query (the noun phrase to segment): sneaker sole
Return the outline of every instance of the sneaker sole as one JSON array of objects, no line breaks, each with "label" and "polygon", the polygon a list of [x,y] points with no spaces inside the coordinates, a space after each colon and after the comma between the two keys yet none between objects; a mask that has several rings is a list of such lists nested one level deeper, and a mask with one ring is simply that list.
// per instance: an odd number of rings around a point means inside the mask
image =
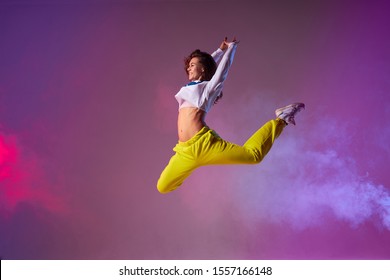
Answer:
[{"label": "sneaker sole", "polygon": [[297,111],[298,112],[302,110],[303,109],[305,109],[305,104],[303,103],[295,103],[291,104],[281,108],[275,110],[275,113],[277,117],[285,110],[289,108],[295,108]]}]

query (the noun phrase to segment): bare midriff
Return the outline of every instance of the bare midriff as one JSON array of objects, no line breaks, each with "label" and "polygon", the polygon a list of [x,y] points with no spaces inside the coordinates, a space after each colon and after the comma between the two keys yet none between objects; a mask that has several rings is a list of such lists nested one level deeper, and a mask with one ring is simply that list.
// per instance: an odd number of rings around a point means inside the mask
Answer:
[{"label": "bare midriff", "polygon": [[190,139],[206,125],[204,120],[206,115],[206,112],[200,109],[191,107],[188,107],[179,109],[178,122],[178,137],[180,142],[185,142]]}]

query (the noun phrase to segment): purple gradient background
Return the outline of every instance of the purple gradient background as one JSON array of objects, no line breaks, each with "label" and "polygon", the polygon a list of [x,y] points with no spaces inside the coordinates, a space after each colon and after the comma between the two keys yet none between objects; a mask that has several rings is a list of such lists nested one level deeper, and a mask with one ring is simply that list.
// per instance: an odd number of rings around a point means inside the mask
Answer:
[{"label": "purple gradient background", "polygon": [[[390,4],[386,1],[67,1],[16,1],[0,0],[0,257],[4,259],[390,259],[390,254],[390,26]],[[297,117],[297,127],[287,127],[265,160],[258,166],[213,166],[197,170],[179,190],[168,195],[158,194],[155,184],[177,141],[176,130],[177,105],[173,96],[186,81],[181,59],[196,47],[212,53],[224,37],[235,35],[241,41],[224,90],[224,99],[208,114],[208,124],[227,140],[241,144],[256,129],[273,116],[274,109],[296,101],[304,101],[308,108]]]}]

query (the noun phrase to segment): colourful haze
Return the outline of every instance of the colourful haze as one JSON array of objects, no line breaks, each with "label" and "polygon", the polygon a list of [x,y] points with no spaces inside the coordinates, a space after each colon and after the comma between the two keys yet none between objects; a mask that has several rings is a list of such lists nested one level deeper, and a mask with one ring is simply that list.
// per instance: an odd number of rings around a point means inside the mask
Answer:
[{"label": "colourful haze", "polygon": [[[390,255],[390,82],[390,5],[385,1],[176,1],[128,1],[2,0],[0,7],[0,257],[4,259],[389,259]],[[182,65],[182,58],[196,48],[213,52],[225,36],[236,36],[241,41],[224,90],[224,97],[208,115],[207,123],[228,141],[243,143],[250,134],[273,116],[275,108],[297,101],[305,101],[307,109],[296,117],[298,126],[286,128],[265,160],[258,166],[211,166],[198,169],[179,190],[167,195],[158,194],[155,186],[160,173],[169,159],[177,139],[176,130],[177,105],[173,96],[186,80]]]}]

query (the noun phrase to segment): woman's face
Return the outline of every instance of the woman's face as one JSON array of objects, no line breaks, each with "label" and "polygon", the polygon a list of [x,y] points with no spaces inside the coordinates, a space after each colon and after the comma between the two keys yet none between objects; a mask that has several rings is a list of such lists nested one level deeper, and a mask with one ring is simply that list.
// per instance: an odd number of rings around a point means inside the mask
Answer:
[{"label": "woman's face", "polygon": [[201,80],[202,74],[203,76],[204,69],[202,65],[199,61],[199,58],[195,57],[190,60],[187,70],[188,78],[190,81],[194,81]]}]

